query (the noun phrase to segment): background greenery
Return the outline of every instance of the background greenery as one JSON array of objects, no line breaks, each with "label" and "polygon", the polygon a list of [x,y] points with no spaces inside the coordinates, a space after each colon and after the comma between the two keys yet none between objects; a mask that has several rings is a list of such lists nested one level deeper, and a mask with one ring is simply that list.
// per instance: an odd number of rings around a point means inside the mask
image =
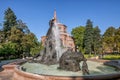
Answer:
[{"label": "background greenery", "polygon": [[26,24],[20,19],[17,20],[17,18],[13,11],[12,12],[11,8],[9,8],[5,11],[4,16],[4,22],[1,24],[3,24],[2,28],[3,27],[0,31],[0,57],[3,57],[4,59],[17,58],[21,58],[27,56],[34,56],[37,52],[38,54],[43,47],[42,46],[42,45],[37,39],[34,33],[31,32]]}]

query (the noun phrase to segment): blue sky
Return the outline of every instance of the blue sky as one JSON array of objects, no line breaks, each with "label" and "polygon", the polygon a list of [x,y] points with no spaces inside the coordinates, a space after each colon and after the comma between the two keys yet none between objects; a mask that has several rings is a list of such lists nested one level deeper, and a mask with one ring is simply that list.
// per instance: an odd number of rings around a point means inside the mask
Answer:
[{"label": "blue sky", "polygon": [[[41,38],[41,36],[46,35],[46,33],[49,27],[48,23],[51,18],[53,18],[53,13],[55,8],[57,12],[57,17],[60,23],[62,23],[68,26],[68,27],[67,31],[70,33],[72,29],[76,27],[77,26],[85,26],[86,24],[87,19],[89,19],[93,22],[93,26],[99,26],[99,27],[101,30],[101,34],[103,34],[108,27],[113,26],[117,28],[120,26],[120,0],[0,0],[0,22],[1,24],[4,20],[4,11],[9,7],[12,9],[17,17],[17,19],[21,19],[23,22],[27,24],[31,32],[33,32],[37,37],[39,41]],[[1,25],[0,27],[1,29]]]}]

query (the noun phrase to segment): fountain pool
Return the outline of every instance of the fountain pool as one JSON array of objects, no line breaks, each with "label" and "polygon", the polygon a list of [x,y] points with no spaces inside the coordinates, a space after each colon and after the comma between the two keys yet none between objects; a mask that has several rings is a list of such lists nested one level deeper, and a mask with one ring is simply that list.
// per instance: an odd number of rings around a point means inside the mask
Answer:
[{"label": "fountain pool", "polygon": [[[18,80],[18,78],[19,77],[23,78],[25,80],[86,80],[90,79],[94,80],[101,79],[114,79],[119,78],[120,72],[115,70],[117,69],[116,68],[108,66],[103,65],[103,63],[102,62],[98,62],[87,60],[82,53],[79,52],[75,46],[75,51],[73,51],[74,49],[66,47],[66,51],[64,52],[63,52],[61,44],[60,36],[57,19],[56,18],[56,14],[55,14],[53,19],[49,21],[50,29],[49,27],[48,31],[46,35],[46,38],[44,48],[41,52],[34,56],[32,60],[30,60],[31,63],[27,62],[21,65],[19,70],[15,69],[15,74],[14,76],[15,80]],[[19,79],[19,80],[23,80],[21,79]],[[36,75],[37,74],[39,75]]]},{"label": "fountain pool", "polygon": [[[103,65],[103,63],[91,61],[87,61],[87,63],[89,67],[89,71],[90,75],[83,75],[82,72],[83,71],[72,72],[74,71],[70,71],[60,70],[56,68],[59,66],[58,64],[54,65],[48,65],[50,66],[47,65],[35,63],[30,63],[28,62],[20,66],[26,69],[26,72],[37,74],[44,75],[61,76],[85,76],[98,75],[110,74],[117,73],[117,71],[115,71],[115,68],[109,66]],[[80,67],[82,65],[80,62]]]}]

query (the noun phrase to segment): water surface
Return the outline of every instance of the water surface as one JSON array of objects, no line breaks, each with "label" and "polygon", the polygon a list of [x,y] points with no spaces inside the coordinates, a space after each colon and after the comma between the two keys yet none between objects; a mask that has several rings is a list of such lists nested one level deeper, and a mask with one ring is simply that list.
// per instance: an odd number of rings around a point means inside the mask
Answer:
[{"label": "water surface", "polygon": [[[38,74],[50,75],[63,76],[83,76],[82,71],[74,72],[70,71],[58,70],[57,68],[59,65],[58,64],[54,65],[47,66],[47,65],[35,63],[28,63],[28,62],[22,65],[25,69],[26,67],[26,72],[28,72]],[[94,75],[107,74],[116,73],[115,68],[108,66],[106,66],[101,63],[91,61],[87,61],[89,72],[90,70],[90,75]],[[79,65],[82,66],[82,64]],[[89,76],[88,74],[87,76]]]}]

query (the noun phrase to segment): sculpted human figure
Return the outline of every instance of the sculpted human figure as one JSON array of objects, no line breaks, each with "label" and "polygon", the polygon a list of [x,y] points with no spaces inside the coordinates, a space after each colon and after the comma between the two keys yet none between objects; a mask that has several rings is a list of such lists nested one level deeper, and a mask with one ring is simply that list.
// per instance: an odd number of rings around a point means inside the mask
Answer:
[{"label": "sculpted human figure", "polygon": [[82,68],[83,75],[88,74],[89,74],[88,66],[86,62],[87,60],[86,59],[83,61]]}]

